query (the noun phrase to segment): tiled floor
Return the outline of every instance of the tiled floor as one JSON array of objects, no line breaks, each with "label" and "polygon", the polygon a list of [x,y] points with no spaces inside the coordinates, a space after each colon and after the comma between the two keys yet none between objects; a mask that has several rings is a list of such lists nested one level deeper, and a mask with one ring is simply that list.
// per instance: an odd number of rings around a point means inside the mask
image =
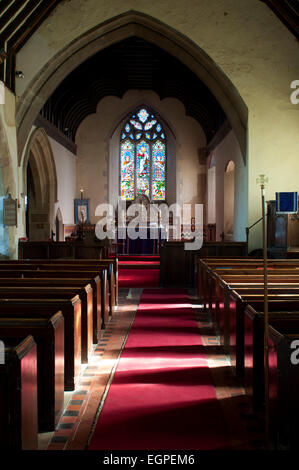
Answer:
[{"label": "tiled floor", "polygon": [[[120,355],[136,313],[142,289],[119,289],[119,305],[107,328],[102,334],[100,342],[95,348],[93,357],[89,364],[82,368],[80,385],[76,391],[65,393],[65,409],[55,433],[39,434],[39,448],[51,450],[82,450],[86,449],[99,413],[103,405]],[[190,291],[190,297],[199,326],[216,390],[228,428],[232,449],[257,449],[262,446],[263,436],[263,430],[259,422],[252,418],[248,412],[248,401],[243,389],[234,377],[228,360],[220,346],[208,313],[202,312],[201,306],[196,305],[196,297]]]}]

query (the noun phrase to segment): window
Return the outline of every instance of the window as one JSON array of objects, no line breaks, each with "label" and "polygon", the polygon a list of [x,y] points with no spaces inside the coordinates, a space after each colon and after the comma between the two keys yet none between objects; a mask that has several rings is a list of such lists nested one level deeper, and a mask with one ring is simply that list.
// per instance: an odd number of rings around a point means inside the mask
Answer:
[{"label": "window", "polygon": [[166,174],[166,154],[165,133],[161,124],[155,115],[147,107],[141,107],[135,113],[131,114],[125,124],[121,133],[120,154],[120,186],[121,198],[124,200],[134,200],[136,196],[144,194],[152,201],[160,201],[165,200],[166,184],[165,176]]}]

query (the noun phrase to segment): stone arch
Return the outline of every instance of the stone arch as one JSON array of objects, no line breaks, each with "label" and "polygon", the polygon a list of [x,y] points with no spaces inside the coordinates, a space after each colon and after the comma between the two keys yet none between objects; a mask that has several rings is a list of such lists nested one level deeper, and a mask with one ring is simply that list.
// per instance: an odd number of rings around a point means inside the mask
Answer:
[{"label": "stone arch", "polygon": [[21,157],[27,136],[34,121],[41,108],[57,86],[66,76],[85,60],[101,50],[115,43],[132,36],[137,36],[157,45],[177,58],[194,72],[209,88],[222,107],[237,137],[245,163],[246,161],[246,152],[248,108],[235,87],[225,74],[201,48],[188,38],[167,25],[148,15],[134,11],[130,11],[105,22],[88,31],[72,42],[47,63],[39,72],[38,76],[31,82],[18,102],[17,115],[19,156]]},{"label": "stone arch", "polygon": [[[57,199],[57,176],[54,158],[52,150],[47,134],[43,128],[38,128],[33,130],[28,140],[21,165],[22,183],[22,192],[23,196],[27,196],[27,202],[31,196],[31,205],[28,206],[27,220],[22,221],[27,223],[30,239],[46,239],[50,237],[50,231],[54,225],[54,210]],[[31,185],[27,192],[27,178],[30,179]],[[24,220],[26,215],[24,212]]]}]

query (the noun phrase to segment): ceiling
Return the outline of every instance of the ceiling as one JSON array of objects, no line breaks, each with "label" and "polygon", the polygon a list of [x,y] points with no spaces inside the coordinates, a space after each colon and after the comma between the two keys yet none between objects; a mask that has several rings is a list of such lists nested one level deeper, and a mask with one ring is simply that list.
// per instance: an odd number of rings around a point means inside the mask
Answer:
[{"label": "ceiling", "polygon": [[[73,140],[77,127],[85,116],[95,111],[96,103],[104,96],[111,95],[122,96],[126,90],[133,88],[155,90],[161,98],[172,96],[181,100],[185,105],[187,114],[195,118],[203,127],[208,140],[213,136],[225,118],[223,111],[205,86],[194,74],[174,58],[155,46],[136,38],[130,38],[98,54],[79,67],[59,86],[42,111],[43,115],[48,117],[52,123],[65,133]],[[62,0],[0,0],[0,77],[13,92],[15,88],[15,79],[16,55],[36,30]],[[299,36],[299,0],[260,0],[270,8],[294,35],[298,40]],[[82,83],[86,84],[83,88]]]},{"label": "ceiling", "polygon": [[[8,87],[14,91],[15,83],[15,69],[16,55],[32,35],[55,8],[57,5],[66,0],[0,0],[0,79],[5,81]],[[259,0],[268,6],[294,35],[299,40],[299,0]],[[71,1],[69,1],[69,6],[72,6]]]},{"label": "ceiling", "polygon": [[197,120],[201,125],[209,141],[226,119],[223,110],[207,87],[200,81],[196,75],[192,72],[177,59],[155,45],[136,37],[131,37],[105,49],[89,59],[72,72],[59,86],[51,96],[41,111],[42,116],[67,135],[71,140],[75,139],[76,130],[84,118],[90,114],[95,113],[98,102],[106,96],[111,95],[122,97],[129,89],[150,90],[155,91],[161,99],[168,97],[178,98],[185,106],[186,114]]},{"label": "ceiling", "polygon": [[16,55],[32,35],[53,10],[62,0],[0,0],[0,79],[4,81],[9,88],[14,91],[15,87],[15,73]]}]

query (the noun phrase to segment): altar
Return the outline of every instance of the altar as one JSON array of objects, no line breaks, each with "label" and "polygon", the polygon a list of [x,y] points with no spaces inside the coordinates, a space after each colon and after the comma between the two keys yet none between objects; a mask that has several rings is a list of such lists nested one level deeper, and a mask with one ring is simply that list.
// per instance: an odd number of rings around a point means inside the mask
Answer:
[{"label": "altar", "polygon": [[[122,237],[125,231],[125,238],[120,238],[118,233],[117,240],[117,254],[122,255],[128,254],[133,255],[155,255],[159,254],[159,245],[161,238],[161,228],[156,227],[154,228],[149,226],[142,228],[146,234],[146,238],[137,238],[134,240],[129,237],[128,231],[127,227],[122,229]],[[154,238],[150,238],[155,234]]]},{"label": "altar", "polygon": [[[143,194],[141,194],[132,201],[127,201],[126,206],[126,216],[123,220],[124,226],[120,227],[116,227],[116,233],[115,242],[117,246],[117,254],[122,255],[155,255],[159,254],[159,244],[160,244],[162,228],[160,226],[160,212],[157,205],[151,203],[147,196]],[[144,218],[141,224],[136,227],[133,231],[133,237],[130,233],[133,227],[130,228],[131,222],[134,221],[136,215],[134,208],[136,204],[145,208]],[[153,221],[150,216],[155,216]]]}]

